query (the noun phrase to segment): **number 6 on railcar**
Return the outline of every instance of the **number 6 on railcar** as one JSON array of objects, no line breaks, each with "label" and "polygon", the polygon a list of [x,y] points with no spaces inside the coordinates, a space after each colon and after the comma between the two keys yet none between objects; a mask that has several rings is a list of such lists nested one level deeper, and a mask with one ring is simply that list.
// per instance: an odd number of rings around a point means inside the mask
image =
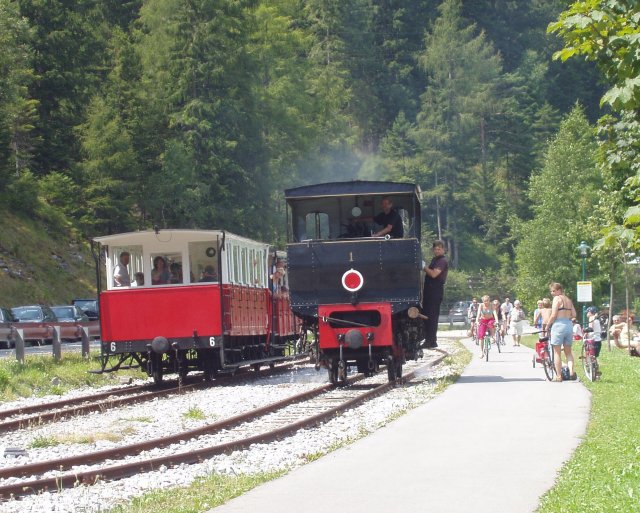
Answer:
[{"label": "number 6 on railcar", "polygon": [[[424,337],[424,321],[421,312],[422,271],[420,189],[414,184],[362,181],[310,185],[286,190],[289,224],[287,252],[292,310],[303,321],[303,329],[314,332],[318,367],[325,366],[333,383],[345,380],[348,367],[354,366],[367,376],[377,372],[380,364],[386,364],[389,381],[401,377],[404,361],[423,357],[420,344]],[[394,236],[375,237],[385,226],[375,226],[375,221],[386,223],[386,218],[402,224],[391,232]],[[390,204],[395,213],[391,218],[377,216]]]},{"label": "number 6 on railcar", "polygon": [[182,377],[195,370],[203,371],[206,379],[211,379],[219,372],[234,372],[241,366],[251,366],[255,369],[299,356],[305,349],[299,338],[298,324],[290,311],[284,255],[273,251],[265,244],[222,231],[198,230],[159,230],[118,234],[95,238],[101,249],[101,262],[105,264],[106,290],[99,292],[101,330],[102,372],[114,371],[129,365],[139,366],[159,383],[165,373],[176,372]]}]

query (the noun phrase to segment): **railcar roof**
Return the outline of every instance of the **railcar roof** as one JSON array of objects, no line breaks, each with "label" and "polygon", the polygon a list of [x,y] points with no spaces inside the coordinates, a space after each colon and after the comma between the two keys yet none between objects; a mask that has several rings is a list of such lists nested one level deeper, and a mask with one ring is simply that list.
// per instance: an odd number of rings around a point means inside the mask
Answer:
[{"label": "railcar roof", "polygon": [[374,181],[357,181],[337,182],[309,185],[285,190],[285,199],[291,199],[308,198],[330,196],[340,196],[372,194],[415,194],[419,199],[421,196],[421,191],[419,186],[415,184],[409,183]]},{"label": "railcar roof", "polygon": [[96,237],[93,240],[101,244],[116,245],[123,245],[138,244],[150,242],[157,240],[161,242],[168,242],[172,239],[188,240],[193,241],[205,241],[214,239],[218,237],[222,240],[223,234],[227,238],[247,243],[266,245],[268,244],[239,236],[230,232],[226,232],[222,230],[169,229],[162,229],[157,232],[152,230],[129,232]]}]

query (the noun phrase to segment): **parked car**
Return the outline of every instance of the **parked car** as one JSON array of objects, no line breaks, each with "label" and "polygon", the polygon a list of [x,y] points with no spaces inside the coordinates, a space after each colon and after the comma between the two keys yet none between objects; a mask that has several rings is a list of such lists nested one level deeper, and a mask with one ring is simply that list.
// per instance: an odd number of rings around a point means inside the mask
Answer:
[{"label": "parked car", "polygon": [[88,316],[78,307],[74,305],[60,305],[56,306],[52,306],[51,309],[56,316],[61,328],[61,339],[64,340],[77,341],[81,339],[81,328],[83,325],[88,326],[89,320]]},{"label": "parked car", "polygon": [[99,320],[99,305],[97,299],[85,299],[77,298],[72,300],[72,305],[78,307],[87,315],[90,320]]},{"label": "parked car", "polygon": [[69,334],[69,330],[65,330],[64,326],[68,324],[72,324],[77,327],[77,331],[70,336],[63,336],[60,338],[75,340],[80,340],[82,336],[81,328],[88,327],[88,334],[89,338],[100,338],[100,328],[98,319],[91,319],[79,306],[73,305],[59,305],[51,307],[57,317],[61,327],[62,331]]},{"label": "parked car", "polygon": [[13,324],[15,320],[10,310],[6,308],[0,308],[0,346],[8,349],[15,345],[15,341],[13,337]]},{"label": "parked car", "polygon": [[57,323],[57,319],[50,307],[43,305],[29,305],[11,308],[11,313],[15,319],[14,326],[17,329],[23,329],[23,341],[34,343],[40,345],[47,342],[51,343],[53,339],[53,326]]},{"label": "parked car", "polygon": [[449,311],[448,320],[451,327],[454,322],[463,322],[467,327],[469,323],[468,314],[468,310],[470,305],[473,301],[468,300],[466,301],[458,301],[452,305]]}]

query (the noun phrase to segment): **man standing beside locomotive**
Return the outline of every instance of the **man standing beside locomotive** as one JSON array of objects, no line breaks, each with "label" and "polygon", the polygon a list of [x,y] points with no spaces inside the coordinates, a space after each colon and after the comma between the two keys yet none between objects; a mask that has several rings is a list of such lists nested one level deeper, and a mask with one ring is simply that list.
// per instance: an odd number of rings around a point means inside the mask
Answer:
[{"label": "man standing beside locomotive", "polygon": [[437,348],[437,332],[440,306],[444,295],[444,286],[446,282],[448,271],[448,262],[444,254],[445,252],[444,243],[440,240],[435,240],[432,246],[434,256],[428,266],[423,269],[426,273],[423,291],[423,308],[424,314],[428,317],[425,321],[425,339],[422,347],[427,348]]}]

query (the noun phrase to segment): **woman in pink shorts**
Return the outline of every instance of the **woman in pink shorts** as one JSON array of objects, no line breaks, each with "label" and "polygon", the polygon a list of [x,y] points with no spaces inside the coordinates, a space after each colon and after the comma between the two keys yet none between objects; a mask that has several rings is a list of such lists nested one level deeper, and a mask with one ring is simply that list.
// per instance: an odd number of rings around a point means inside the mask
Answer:
[{"label": "woman in pink shorts", "polygon": [[476,321],[478,328],[478,339],[481,352],[479,357],[483,359],[484,353],[484,348],[483,339],[488,329],[492,338],[494,334],[494,328],[498,320],[497,315],[497,311],[495,310],[490,302],[490,298],[487,294],[482,297],[482,304],[479,306]]}]

